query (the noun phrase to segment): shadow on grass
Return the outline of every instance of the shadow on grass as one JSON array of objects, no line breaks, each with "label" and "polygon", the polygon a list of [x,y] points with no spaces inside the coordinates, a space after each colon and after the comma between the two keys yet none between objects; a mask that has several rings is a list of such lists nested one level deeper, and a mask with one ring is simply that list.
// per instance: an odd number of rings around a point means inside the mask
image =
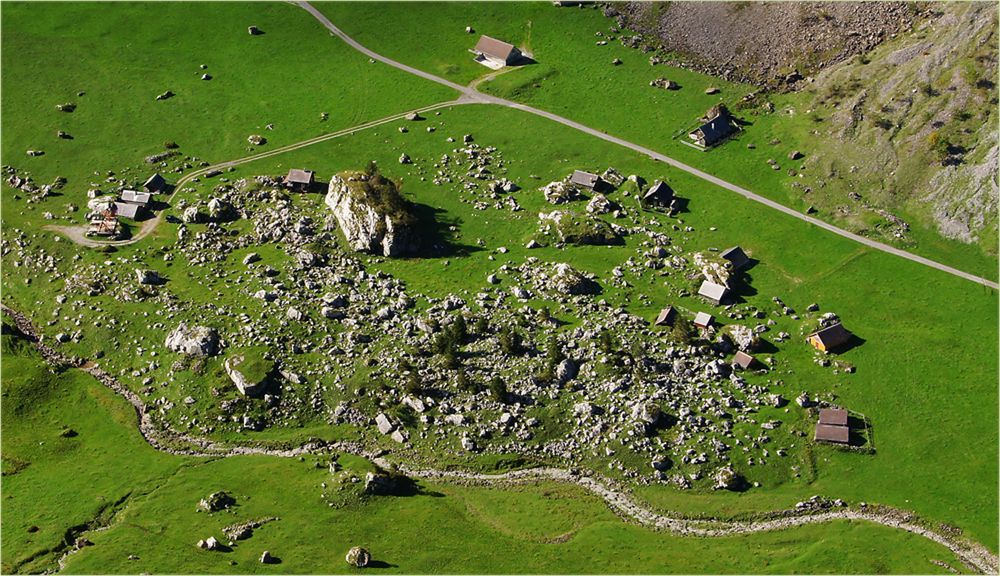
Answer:
[{"label": "shadow on grass", "polygon": [[421,238],[421,244],[417,252],[410,256],[420,258],[453,257],[468,256],[475,252],[482,251],[482,247],[457,242],[456,235],[462,220],[444,218],[447,211],[424,204],[412,203],[413,215],[417,218],[417,228]]},{"label": "shadow on grass", "polygon": [[853,333],[849,340],[845,343],[829,351],[836,355],[842,355],[866,343],[866,340]]}]

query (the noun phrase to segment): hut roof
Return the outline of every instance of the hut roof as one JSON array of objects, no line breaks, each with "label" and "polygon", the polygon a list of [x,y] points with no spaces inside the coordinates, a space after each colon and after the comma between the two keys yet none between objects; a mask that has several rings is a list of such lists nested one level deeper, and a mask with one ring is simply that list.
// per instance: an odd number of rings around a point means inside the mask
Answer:
[{"label": "hut roof", "polygon": [[849,443],[849,428],[845,426],[839,426],[820,423],[816,425],[814,439],[817,441],[821,441],[845,444]]},{"label": "hut roof", "polygon": [[848,422],[848,414],[846,410],[839,408],[825,408],[820,410],[819,417],[819,424],[841,426],[847,426]]},{"label": "hut roof", "polygon": [[145,205],[151,202],[152,194],[145,192],[140,192],[132,190],[123,190],[120,196],[122,201],[135,204]]},{"label": "hut roof", "polygon": [[586,171],[575,170],[571,177],[571,183],[587,187],[593,189],[600,181],[600,177],[596,174],[585,172]]},{"label": "hut roof", "polygon": [[753,365],[755,361],[754,357],[741,351],[737,351],[733,359],[733,365],[738,366],[743,369],[746,369]]},{"label": "hut roof", "polygon": [[161,190],[165,187],[166,183],[165,179],[158,173],[155,173],[146,180],[142,187],[148,191],[156,192]]},{"label": "hut roof", "polygon": [[489,57],[505,61],[505,62],[514,55],[516,49],[513,45],[491,37],[483,35],[476,44],[474,51]]},{"label": "hut roof", "polygon": [[676,309],[671,305],[662,309],[654,322],[654,325],[659,326],[665,325],[668,326],[672,326],[676,316]]},{"label": "hut roof", "polygon": [[739,269],[745,266],[749,262],[749,258],[739,245],[724,250],[720,255],[724,259],[728,261],[732,264],[734,269]]},{"label": "hut roof", "polygon": [[699,289],[698,294],[707,298],[717,303],[721,302],[725,297],[728,291],[728,290],[725,286],[706,280],[704,280]]},{"label": "hut roof", "polygon": [[656,181],[645,194],[643,198],[646,200],[667,200],[673,197],[673,191],[669,185],[662,181]]},{"label": "hut roof", "polygon": [[115,214],[119,217],[134,219],[138,216],[142,207],[141,205],[125,202],[115,202]]},{"label": "hut roof", "polygon": [[296,184],[312,184],[314,180],[314,172],[309,170],[299,169],[290,169],[285,179],[285,183]]},{"label": "hut roof", "polygon": [[830,326],[817,331],[809,335],[809,339],[815,337],[823,344],[826,349],[832,349],[847,343],[853,335],[839,322]]},{"label": "hut roof", "polygon": [[694,325],[701,327],[707,327],[712,323],[713,319],[712,315],[705,312],[698,312],[694,320]]},{"label": "hut roof", "polygon": [[701,125],[693,134],[700,134],[705,146],[711,146],[723,140],[732,134],[736,130],[732,118],[728,112],[723,112]]}]

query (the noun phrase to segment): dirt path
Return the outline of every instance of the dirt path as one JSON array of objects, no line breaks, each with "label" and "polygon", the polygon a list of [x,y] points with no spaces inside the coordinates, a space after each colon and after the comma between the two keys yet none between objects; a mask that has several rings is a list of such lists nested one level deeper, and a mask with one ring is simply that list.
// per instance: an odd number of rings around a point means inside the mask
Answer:
[{"label": "dirt path", "polygon": [[362,456],[385,468],[394,467],[409,476],[428,480],[500,485],[541,480],[573,483],[598,496],[619,516],[654,529],[668,531],[677,535],[697,537],[720,537],[786,529],[802,525],[841,520],[862,520],[906,531],[931,540],[949,549],[971,569],[984,574],[996,574],[1000,563],[995,555],[979,544],[931,529],[917,522],[915,517],[907,512],[882,506],[825,510],[782,510],[762,515],[763,519],[749,521],[686,518],[681,515],[667,515],[656,512],[632,498],[626,491],[597,476],[559,468],[534,468],[493,475],[450,470],[416,469],[380,456],[358,444],[314,442],[287,449],[268,448],[263,446],[229,445],[180,433],[157,424],[152,418],[151,409],[140,397],[94,363],[67,356],[42,342],[34,326],[26,316],[0,303],[0,308],[32,343],[46,362],[56,366],[68,366],[83,370],[131,404],[136,413],[139,432],[151,447],[171,454],[201,457],[227,457],[245,455],[262,455],[278,457],[295,457],[306,454],[336,451]]},{"label": "dirt path", "polygon": [[479,92],[475,87],[478,83],[468,86],[463,86],[380,55],[363,46],[334,25],[325,15],[304,0],[295,3],[310,13],[331,32],[355,49],[376,60],[426,79],[452,88],[461,92],[463,101],[488,103],[509,107],[540,116],[604,140],[630,149],[660,161],[746,198],[833,233],[875,249],[919,263],[956,276],[996,289],[1000,288],[997,282],[977,276],[894,247],[844,230],[824,221],[802,213],[660,153],[552,113],[519,103]]},{"label": "dirt path", "polygon": [[[360,124],[337,131],[244,157],[200,168],[185,175],[175,184],[173,192],[166,202],[171,203],[185,184],[214,170],[222,171],[232,167],[297,150],[309,146],[403,119],[412,112],[423,113],[451,106],[471,103],[467,100],[457,100],[438,103]],[[142,222],[138,232],[130,238],[123,240],[96,240],[86,236],[86,226],[72,226],[48,225],[43,228],[62,234],[75,243],[86,246],[95,247],[133,244],[150,235],[160,223],[163,217],[163,210],[154,217]]]}]

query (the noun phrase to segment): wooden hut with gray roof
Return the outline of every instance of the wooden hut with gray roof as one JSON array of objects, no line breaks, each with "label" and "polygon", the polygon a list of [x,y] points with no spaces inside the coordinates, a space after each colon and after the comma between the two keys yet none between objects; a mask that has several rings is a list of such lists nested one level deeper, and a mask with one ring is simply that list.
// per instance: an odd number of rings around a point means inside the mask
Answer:
[{"label": "wooden hut with gray roof", "polygon": [[662,181],[657,180],[642,197],[642,204],[646,207],[654,207],[668,209],[672,206],[674,199],[674,192],[669,185]]},{"label": "wooden hut with gray roof", "polygon": [[704,148],[708,148],[719,144],[737,132],[738,129],[734,119],[726,108],[720,105],[717,109],[713,109],[714,115],[710,116],[708,120],[698,128],[690,133],[689,136],[697,145]]},{"label": "wooden hut with gray roof", "polygon": [[305,191],[312,187],[315,181],[314,172],[310,170],[300,169],[290,169],[284,180],[285,186],[294,190]]},{"label": "wooden hut with gray roof", "polygon": [[699,289],[698,294],[716,305],[720,305],[724,301],[728,294],[728,290],[726,286],[706,280],[704,280]]},{"label": "wooden hut with gray roof", "polygon": [[485,35],[482,35],[473,50],[476,55],[475,60],[480,63],[492,68],[500,68],[516,63],[522,56],[520,50],[511,44]]},{"label": "wooden hut with gray roof", "polygon": [[746,253],[738,246],[734,246],[720,253],[720,256],[731,263],[733,270],[739,270],[749,264],[750,260]]}]

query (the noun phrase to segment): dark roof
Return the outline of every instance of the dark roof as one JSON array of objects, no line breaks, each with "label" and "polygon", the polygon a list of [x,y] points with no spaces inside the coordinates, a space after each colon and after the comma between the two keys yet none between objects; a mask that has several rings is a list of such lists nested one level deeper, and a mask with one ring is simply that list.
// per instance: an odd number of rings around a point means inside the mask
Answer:
[{"label": "dark roof", "polygon": [[711,146],[723,140],[736,131],[732,118],[728,113],[723,113],[710,120],[699,127],[693,134],[700,134],[700,140],[702,140],[705,146]]},{"label": "dark roof", "polygon": [[663,202],[667,202],[673,198],[673,190],[664,181],[656,181],[643,197],[644,200],[657,200]]},{"label": "dark roof", "polygon": [[314,180],[314,172],[309,170],[297,169],[290,169],[284,182],[292,184],[312,184]]},{"label": "dark roof", "polygon": [[752,356],[741,351],[737,351],[733,359],[733,364],[744,369],[750,368],[749,367],[754,364],[755,360]]},{"label": "dark roof", "polygon": [[819,417],[819,424],[842,426],[847,426],[848,422],[848,414],[846,410],[839,408],[825,408],[820,410]]},{"label": "dark roof", "polygon": [[725,286],[704,280],[699,289],[698,294],[707,298],[716,303],[720,303],[725,297],[728,291],[728,290]]},{"label": "dark roof", "polygon": [[853,335],[839,322],[830,326],[817,331],[809,335],[809,339],[815,337],[823,344],[826,349],[832,349],[847,343]]},{"label": "dark roof", "polygon": [[590,173],[578,170],[575,170],[571,177],[571,183],[583,186],[590,188],[594,188],[601,180],[597,174]]},{"label": "dark roof", "polygon": [[840,426],[824,424],[816,424],[814,440],[845,444],[849,443],[849,429],[845,426]]},{"label": "dark roof", "polygon": [[473,51],[489,57],[498,59],[506,62],[517,53],[517,49],[513,45],[491,37],[482,35]]},{"label": "dark roof", "polygon": [[666,308],[662,309],[654,322],[654,325],[659,326],[663,325],[672,326],[676,316],[676,310],[671,306],[667,306]]},{"label": "dark roof", "polygon": [[157,191],[162,190],[166,184],[165,180],[160,174],[156,173],[147,179],[143,186],[146,190]]},{"label": "dark roof", "polygon": [[732,263],[734,269],[739,269],[746,265],[749,261],[749,257],[745,253],[739,246],[734,246],[722,252],[720,256],[724,259]]}]

